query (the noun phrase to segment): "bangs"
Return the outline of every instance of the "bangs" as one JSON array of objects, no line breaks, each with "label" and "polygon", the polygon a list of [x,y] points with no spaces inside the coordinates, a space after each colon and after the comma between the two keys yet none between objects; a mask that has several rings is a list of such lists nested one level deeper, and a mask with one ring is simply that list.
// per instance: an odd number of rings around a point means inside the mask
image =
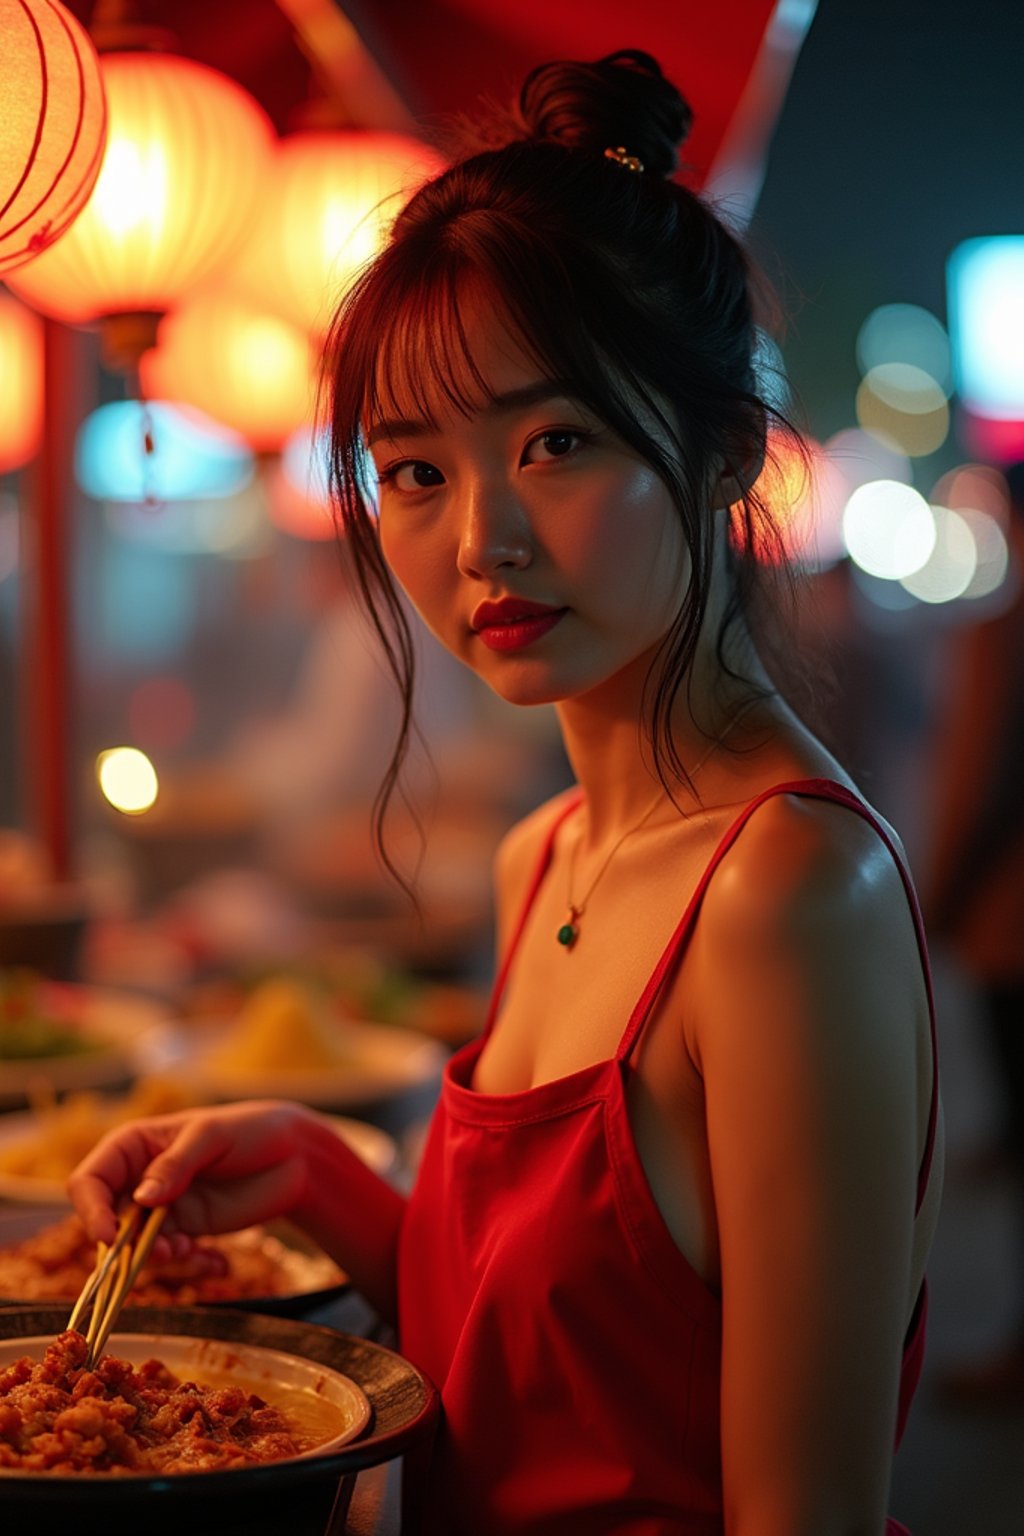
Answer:
[{"label": "bangs", "polygon": [[497,393],[477,361],[466,324],[468,306],[482,306],[499,320],[512,340],[545,376],[560,377],[565,370],[552,368],[553,359],[544,357],[534,338],[524,330],[499,282],[491,274],[450,256],[427,273],[421,273],[398,294],[381,293],[376,304],[379,316],[378,341],[372,366],[369,370],[359,417],[365,433],[385,418],[422,420],[437,431],[439,412],[453,411],[468,418],[494,402]]},{"label": "bangs", "polygon": [[494,392],[475,359],[465,327],[462,304],[474,275],[460,273],[452,262],[417,279],[382,318],[374,366],[368,379],[361,419],[366,430],[384,417],[422,419],[437,431],[439,411],[447,407],[467,417],[491,403]]}]

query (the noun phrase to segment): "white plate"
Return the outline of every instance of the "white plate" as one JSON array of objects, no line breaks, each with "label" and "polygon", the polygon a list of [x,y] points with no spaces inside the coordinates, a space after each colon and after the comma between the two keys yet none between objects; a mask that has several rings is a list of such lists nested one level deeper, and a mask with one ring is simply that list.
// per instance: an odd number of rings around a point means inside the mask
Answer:
[{"label": "white plate", "polygon": [[[338,1134],[378,1175],[387,1176],[395,1171],[398,1160],[398,1148],[392,1137],[377,1127],[364,1122],[341,1116],[330,1117]],[[0,1199],[25,1203],[67,1207],[69,1203],[63,1182],[0,1171]],[[30,1111],[0,1115],[0,1150],[17,1145],[21,1141],[39,1136],[40,1121]]]},{"label": "white plate", "polygon": [[183,1056],[175,1069],[202,1095],[226,1100],[283,1096],[314,1107],[344,1109],[393,1098],[415,1089],[425,1087],[438,1080],[449,1053],[441,1043],[414,1030],[366,1022],[346,1023],[345,1048],[351,1059],[337,1067],[312,1070],[250,1070],[219,1064],[214,1057],[230,1036],[230,1025]]},{"label": "white plate", "polygon": [[40,981],[41,997],[48,1013],[67,1024],[97,1048],[82,1053],[0,1061],[0,1100],[24,1101],[37,1091],[57,1093],[115,1085],[146,1071],[153,1071],[172,1049],[170,1014],[160,1003],[129,993],[79,985]]},{"label": "white plate", "polygon": [[[200,1385],[218,1387],[233,1384],[255,1393],[307,1428],[308,1433],[323,1430],[323,1439],[290,1461],[328,1454],[355,1439],[368,1425],[372,1409],[364,1392],[350,1377],[314,1360],[254,1344],[177,1335],[113,1333],[105,1352],[138,1366],[150,1359],[160,1359],[180,1380],[196,1380]],[[53,1341],[51,1337],[0,1339],[0,1369],[27,1355],[38,1361]],[[97,1474],[61,1474],[70,1477],[87,1476],[92,1482]],[[150,1472],[133,1475],[153,1476]]]}]

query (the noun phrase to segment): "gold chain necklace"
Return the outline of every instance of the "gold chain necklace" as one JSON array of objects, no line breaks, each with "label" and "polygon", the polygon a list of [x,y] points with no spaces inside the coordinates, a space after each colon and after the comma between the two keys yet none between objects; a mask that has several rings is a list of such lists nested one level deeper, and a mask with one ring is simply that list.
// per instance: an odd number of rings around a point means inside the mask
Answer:
[{"label": "gold chain necklace", "polygon": [[[644,826],[664,799],[662,792],[638,821],[615,842],[581,899],[574,902],[572,895],[575,861],[580,842],[575,843],[570,853],[566,896],[567,916],[556,932],[557,942],[569,952],[575,944],[579,933],[579,922],[598,884],[615,856],[624,843]],[[736,711],[726,728],[712,741],[711,745],[689,772],[688,776],[692,780],[735,726],[741,717],[758,700],[750,699]]]}]

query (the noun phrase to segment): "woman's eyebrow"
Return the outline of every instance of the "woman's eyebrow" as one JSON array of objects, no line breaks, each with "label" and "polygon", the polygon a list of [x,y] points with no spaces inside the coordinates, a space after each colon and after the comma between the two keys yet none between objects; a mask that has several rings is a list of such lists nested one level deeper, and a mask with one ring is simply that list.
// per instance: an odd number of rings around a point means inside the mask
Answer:
[{"label": "woman's eyebrow", "polygon": [[[481,414],[488,417],[510,413],[555,399],[576,399],[574,392],[565,385],[546,379],[492,396],[482,408]],[[371,447],[382,438],[396,438],[423,437],[437,433],[437,425],[424,419],[389,419],[379,421],[367,434],[366,447]]]}]

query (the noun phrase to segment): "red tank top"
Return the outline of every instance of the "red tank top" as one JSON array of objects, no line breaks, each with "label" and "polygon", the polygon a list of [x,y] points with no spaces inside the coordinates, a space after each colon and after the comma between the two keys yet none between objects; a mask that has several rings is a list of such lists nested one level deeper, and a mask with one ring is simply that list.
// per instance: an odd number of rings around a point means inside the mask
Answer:
[{"label": "red tank top", "polygon": [[[678,1249],[657,1207],[632,1137],[625,1096],[631,1057],[662,986],[685,949],[709,881],[753,811],[772,794],[789,793],[837,801],[868,820],[896,859],[912,910],[928,986],[934,1051],[934,1007],[921,917],[910,878],[883,826],[858,797],[829,780],[810,780],[776,785],[748,804],[721,840],[628,1022],[615,1056],[531,1089],[499,1095],[477,1093],[471,1086],[476,1061],[494,1021],[515,950],[551,856],[555,832],[582,797],[571,798],[551,827],[494,990],[485,1034],[451,1058],[401,1233],[398,1271],[401,1348],[440,1388],[444,1412],[430,1464],[404,1502],[413,1529],[451,1536],[720,1536],[724,1528],[719,1442],[720,1302]],[[922,1365],[926,1308],[923,1286],[902,1361],[897,1444]],[[935,1132],[938,1087],[933,1083],[927,1143],[917,1185],[918,1208],[926,1186]],[[890,1520],[889,1536],[904,1529]]]}]

